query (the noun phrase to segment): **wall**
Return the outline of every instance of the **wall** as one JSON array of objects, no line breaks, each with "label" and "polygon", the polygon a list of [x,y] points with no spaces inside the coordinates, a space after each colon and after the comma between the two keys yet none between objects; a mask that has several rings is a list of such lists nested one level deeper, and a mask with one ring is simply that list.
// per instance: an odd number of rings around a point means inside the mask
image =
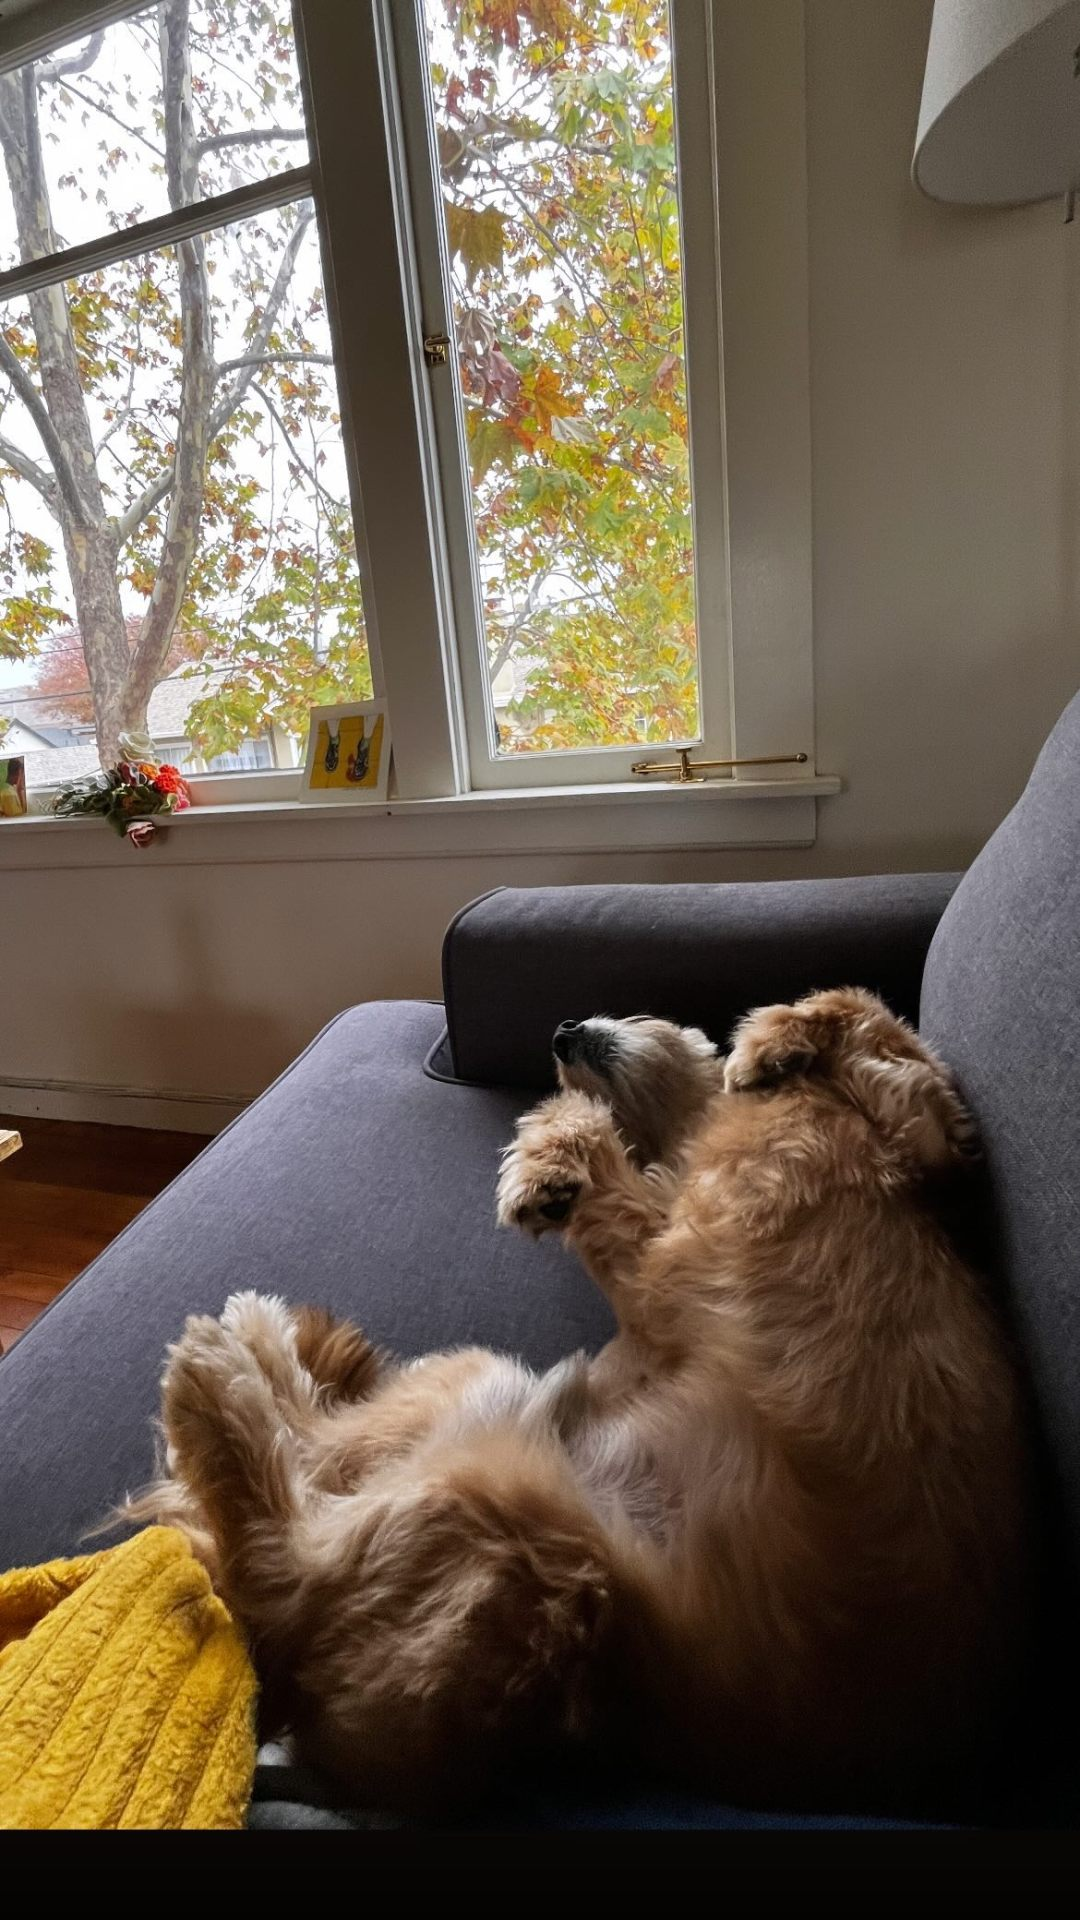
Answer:
[{"label": "wall", "polygon": [[808,80],[816,680],[819,766],[844,774],[848,792],[820,805],[820,839],[806,871],[957,865],[970,859],[1015,798],[1050,723],[1080,682],[1080,228],[1065,229],[1055,205],[1010,212],[939,208],[920,198],[908,180],[931,0],[808,0]]},{"label": "wall", "polygon": [[[819,804],[818,844],[810,851],[454,859],[156,869],[151,854],[117,870],[0,873],[0,1079],[189,1092],[210,1102],[160,1113],[208,1127],[225,1111],[214,1102],[253,1094],[342,1006],[362,998],[439,993],[439,936],[459,904],[496,884],[767,877],[962,865],[974,854],[1017,795],[1042,738],[1080,678],[1077,565],[1080,530],[1080,228],[1065,232],[1055,208],[989,214],[944,210],[920,201],[908,179],[931,0],[807,0],[816,677],[819,767],[844,776],[846,792]],[[22,1095],[22,1110],[74,1110],[53,1096]],[[153,1110],[96,1102],[92,1110],[147,1119]]]}]

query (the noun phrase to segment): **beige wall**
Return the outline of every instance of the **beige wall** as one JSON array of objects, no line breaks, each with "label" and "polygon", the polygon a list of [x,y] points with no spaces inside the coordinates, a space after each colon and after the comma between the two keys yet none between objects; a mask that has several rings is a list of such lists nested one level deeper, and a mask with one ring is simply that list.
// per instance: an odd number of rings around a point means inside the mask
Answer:
[{"label": "beige wall", "polygon": [[939,208],[921,199],[908,182],[931,0],[808,0],[808,76],[816,679],[819,765],[843,773],[849,791],[820,807],[821,834],[807,871],[961,864],[970,858],[1015,798],[1050,723],[1080,682],[1080,228],[1064,229],[1057,207],[991,213]]},{"label": "beige wall", "polygon": [[158,869],[133,853],[129,869],[0,874],[0,1077],[240,1097],[257,1091],[341,1006],[369,997],[438,994],[441,929],[461,902],[491,886],[603,880],[772,877],[959,865],[971,857],[1015,798],[1044,733],[1080,679],[1077,564],[1080,521],[1080,228],[1065,232],[1053,208],[1001,215],[943,211],[920,201],[907,180],[931,0],[808,0],[809,151],[816,674],[819,766],[844,777],[846,792],[819,804],[819,840],[811,852],[549,857]]}]

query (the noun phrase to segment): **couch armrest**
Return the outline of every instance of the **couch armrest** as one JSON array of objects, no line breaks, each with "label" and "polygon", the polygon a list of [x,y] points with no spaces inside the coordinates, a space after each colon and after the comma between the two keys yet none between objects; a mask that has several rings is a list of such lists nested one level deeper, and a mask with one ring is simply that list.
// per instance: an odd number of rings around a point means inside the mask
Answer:
[{"label": "couch armrest", "polygon": [[720,1044],[747,1007],[834,985],[864,985],[880,993],[898,1012],[916,1020],[924,960],[933,932],[960,876],[953,874],[920,874],[813,881],[707,885],[615,885],[501,890],[473,902],[456,917],[443,942],[443,975],[449,1034],[437,1066],[466,1081],[541,1089],[552,1082],[551,1036],[558,1021],[601,1013],[623,1015],[646,1012],[702,1027]]}]

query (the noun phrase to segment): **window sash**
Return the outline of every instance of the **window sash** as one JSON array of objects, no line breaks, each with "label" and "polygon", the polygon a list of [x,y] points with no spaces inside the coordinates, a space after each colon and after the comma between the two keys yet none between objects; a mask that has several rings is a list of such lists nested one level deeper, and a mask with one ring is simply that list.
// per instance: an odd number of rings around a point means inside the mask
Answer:
[{"label": "window sash", "polygon": [[[184,239],[209,234],[263,211],[309,199],[320,212],[315,165],[310,158],[304,165],[275,172],[226,193],[214,194],[115,231],[108,230],[88,241],[41,256],[0,272],[0,311],[17,298],[148,252],[161,250]],[[0,19],[0,71],[39,59],[85,34],[147,10],[152,0],[54,0],[27,0],[23,11]],[[231,789],[237,801],[294,796],[300,777],[294,769],[260,768],[249,775],[213,773],[193,776],[197,789],[208,783],[208,791],[199,797],[219,802],[224,796],[215,783],[239,779],[240,786]],[[363,579],[364,559],[355,481],[343,419],[343,433],[358,558]],[[306,119],[311,122],[312,106],[304,81],[300,21],[297,17],[295,28]],[[270,782],[265,794],[255,795],[248,781]],[[39,798],[48,796],[54,789],[37,789]],[[293,0],[294,18],[302,0]],[[308,152],[315,150],[311,134]]]},{"label": "window sash", "polygon": [[[442,483],[448,585],[458,649],[462,696],[456,717],[472,789],[626,781],[641,757],[669,757],[676,745],[703,746],[713,758],[728,756],[730,667],[725,525],[715,178],[711,112],[711,33],[708,0],[679,0],[670,8],[684,289],[684,330],[690,434],[700,731],[676,742],[496,754],[490,742],[487,674],[461,389],[456,357],[428,374],[431,412]],[[455,334],[449,263],[442,215],[422,0],[404,0],[390,10],[391,48],[401,93],[402,134],[397,163],[408,180],[411,223],[423,320],[421,333]]]},{"label": "window sash", "polygon": [[[773,784],[806,784],[814,777],[808,279],[804,0],[674,0],[682,110],[703,129],[708,98],[712,233],[686,254],[688,347],[694,355],[695,524],[703,621],[729,615],[727,650],[711,676],[728,708],[715,757],[807,754],[806,763],[768,768]],[[369,0],[342,10],[338,0],[294,0],[316,165],[320,230],[349,456],[357,478],[353,515],[367,561],[369,642],[375,691],[389,698],[398,796],[404,799],[454,797],[478,785],[467,751],[463,668],[469,650],[456,642],[448,516],[436,466],[432,381],[423,359],[426,313],[417,238],[402,163],[408,75],[397,70],[394,29],[414,0]],[[614,783],[614,750],[594,755],[519,754],[507,775],[522,787],[555,788],[563,757],[565,786]],[[694,32],[712,57],[695,64],[688,54]],[[761,780],[760,767],[713,788]]]},{"label": "window sash", "polygon": [[443,798],[465,792],[467,779],[455,718],[461,696],[449,615],[442,508],[432,454],[430,403],[422,345],[423,329],[409,217],[396,157],[401,137],[397,79],[391,59],[386,0],[341,7],[338,0],[294,0],[301,73],[316,169],[316,196],[326,293],[333,335],[358,550],[368,594],[365,611],[374,695],[388,699],[397,792],[404,799]]},{"label": "window sash", "polygon": [[157,251],[181,240],[213,232],[256,213],[315,196],[313,171],[309,165],[282,171],[242,186],[225,194],[210,196],[88,241],[0,271],[0,303],[78,277],[86,273],[148,252]]},{"label": "window sash", "polygon": [[0,25],[0,72],[46,56],[59,47],[134,13],[145,10],[153,0],[5,0]]}]

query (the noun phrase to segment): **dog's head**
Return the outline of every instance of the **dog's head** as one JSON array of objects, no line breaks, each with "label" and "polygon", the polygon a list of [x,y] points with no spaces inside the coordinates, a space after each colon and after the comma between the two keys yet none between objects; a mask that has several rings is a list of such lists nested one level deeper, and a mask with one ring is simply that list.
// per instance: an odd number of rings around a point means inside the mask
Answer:
[{"label": "dog's head", "polygon": [[942,1172],[973,1159],[977,1151],[974,1125],[945,1068],[908,1025],[871,993],[862,989],[841,989],[809,995],[795,1004],[761,1007],[748,1014],[735,1031],[724,1074],[726,1091],[736,1093],[774,1088],[802,1079],[829,1090],[841,1101],[859,1110],[908,1165],[924,1172]]},{"label": "dog's head", "polygon": [[697,1123],[707,1102],[723,1088],[723,1067],[715,1047],[700,1030],[646,1017],[615,1018],[597,1016],[581,1021],[563,1021],[552,1039],[559,1081],[564,1089],[584,1092],[609,1104],[630,1149],[642,1164],[667,1161]]}]

